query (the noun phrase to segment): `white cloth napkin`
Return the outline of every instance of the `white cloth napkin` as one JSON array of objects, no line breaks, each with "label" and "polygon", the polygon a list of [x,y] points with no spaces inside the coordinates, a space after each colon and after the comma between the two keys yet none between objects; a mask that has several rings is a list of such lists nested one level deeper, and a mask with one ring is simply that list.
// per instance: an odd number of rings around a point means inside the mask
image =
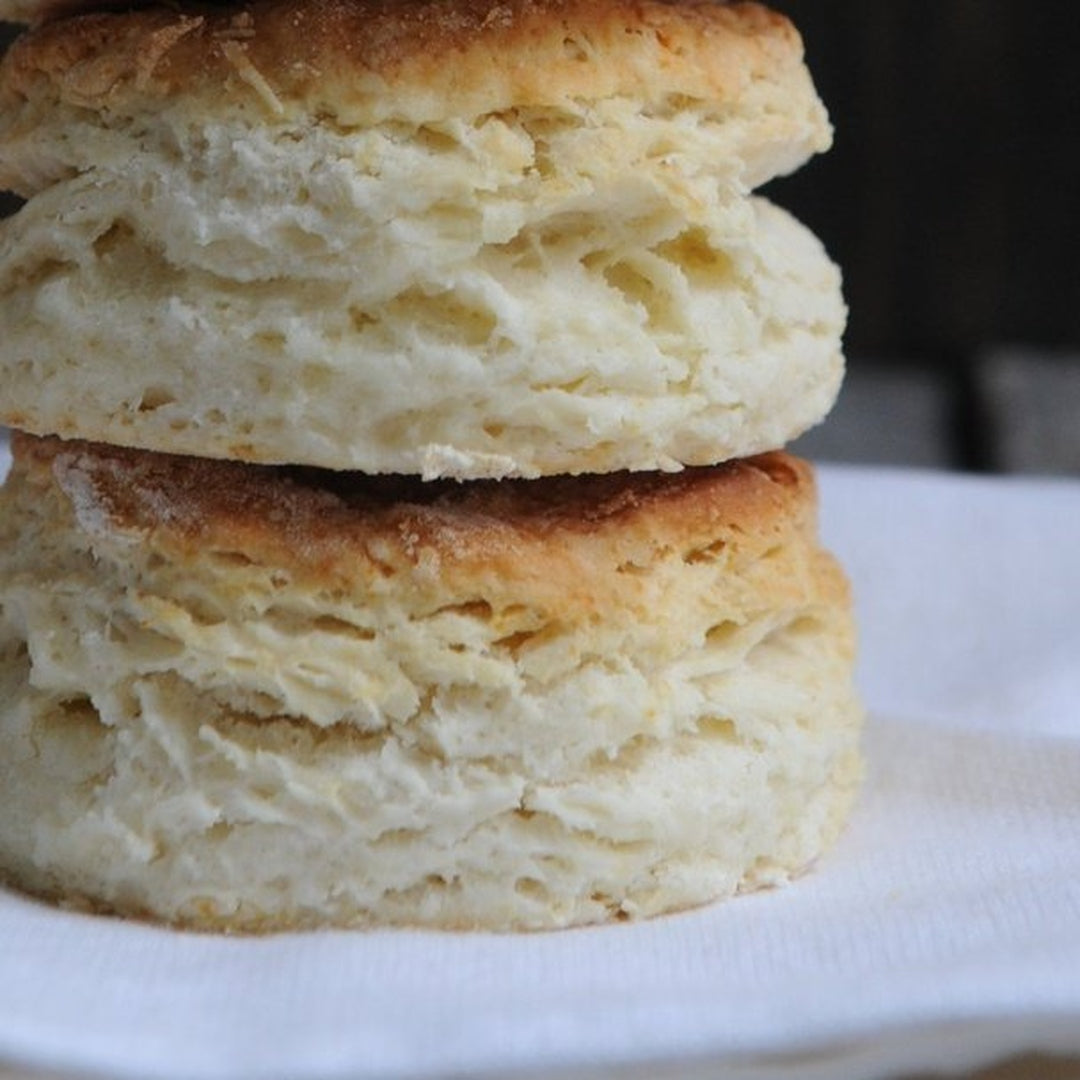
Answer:
[{"label": "white cloth napkin", "polygon": [[636,1066],[644,1077],[681,1064],[687,1074],[752,1078],[875,1077],[897,1070],[968,1065],[1027,1049],[1080,1052],[1080,483],[963,478],[939,474],[829,468],[822,470],[824,533],[854,578],[863,633],[860,679],[871,712],[867,734],[869,772],[862,801],[840,845],[808,876],[782,890],[750,895],[700,911],[640,924],[531,936],[406,933],[328,933],[249,940],[197,936],[60,912],[0,891],[0,1061],[150,1080],[393,1078],[546,1072],[590,1075],[608,1065]]}]

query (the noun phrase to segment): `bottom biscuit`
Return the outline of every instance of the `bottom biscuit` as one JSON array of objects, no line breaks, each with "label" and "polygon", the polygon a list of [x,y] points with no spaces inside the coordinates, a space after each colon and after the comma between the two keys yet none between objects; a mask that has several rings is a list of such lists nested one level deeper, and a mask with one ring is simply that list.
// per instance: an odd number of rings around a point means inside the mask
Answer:
[{"label": "bottom biscuit", "polygon": [[399,925],[506,930],[552,928],[679,910],[784,879],[806,867],[838,834],[858,786],[860,709],[852,686],[853,631],[847,583],[816,537],[814,484],[809,466],[783,453],[686,472],[450,484],[229,464],[16,435],[13,470],[0,496],[0,873],[23,890],[71,903],[203,929],[265,931],[333,925]]}]

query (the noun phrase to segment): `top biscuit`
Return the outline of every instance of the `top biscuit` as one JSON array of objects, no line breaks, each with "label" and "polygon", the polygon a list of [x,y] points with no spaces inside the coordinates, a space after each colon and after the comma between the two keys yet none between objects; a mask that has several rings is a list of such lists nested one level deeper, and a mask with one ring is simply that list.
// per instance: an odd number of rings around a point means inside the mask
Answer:
[{"label": "top biscuit", "polygon": [[[76,105],[128,111],[155,99],[212,94],[216,108],[255,93],[278,109],[316,112],[344,123],[373,123],[390,118],[422,123],[525,106],[552,106],[576,99],[631,94],[654,100],[670,94],[731,101],[756,80],[790,81],[792,91],[804,84],[801,40],[789,21],[759,6],[698,0],[676,3],[653,0],[335,0],[314,4],[299,0],[258,0],[220,8],[161,9],[82,15],[75,25],[63,19],[16,44],[3,76],[2,98],[40,95]],[[27,12],[17,1],[14,14]]]},{"label": "top biscuit", "polygon": [[23,430],[175,453],[459,479],[661,469],[710,464],[783,446],[828,412],[843,374],[840,276],[809,232],[749,192],[829,146],[830,129],[790,23],[757,5],[647,0],[255,0],[247,5],[162,7],[87,14],[45,22],[16,41],[0,65],[0,182],[28,200],[4,225],[0,252],[0,422]]}]

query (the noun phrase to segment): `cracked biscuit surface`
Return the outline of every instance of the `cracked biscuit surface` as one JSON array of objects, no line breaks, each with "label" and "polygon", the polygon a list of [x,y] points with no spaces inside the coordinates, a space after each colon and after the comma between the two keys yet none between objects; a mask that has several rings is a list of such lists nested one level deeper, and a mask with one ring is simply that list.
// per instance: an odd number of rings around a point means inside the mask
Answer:
[{"label": "cracked biscuit surface", "polygon": [[781,453],[671,477],[641,474],[463,485],[237,465],[16,436],[13,469],[0,500],[0,865],[5,876],[30,892],[205,929],[272,930],[330,924],[541,929],[672,911],[784,879],[809,864],[839,831],[857,783],[860,711],[852,692],[852,616],[844,578],[815,538],[813,480],[808,466]]},{"label": "cracked biscuit surface", "polygon": [[20,38],[0,67],[0,181],[28,200],[0,229],[0,371],[5,383],[0,420],[29,431],[234,459],[462,478],[681,468],[777,448],[822,418],[840,387],[845,312],[839,274],[811,233],[751,190],[828,146],[831,130],[802,61],[801,43],[787,21],[752,5],[565,0],[393,3],[348,0],[322,5],[266,0],[239,9],[145,10],[59,19]]}]

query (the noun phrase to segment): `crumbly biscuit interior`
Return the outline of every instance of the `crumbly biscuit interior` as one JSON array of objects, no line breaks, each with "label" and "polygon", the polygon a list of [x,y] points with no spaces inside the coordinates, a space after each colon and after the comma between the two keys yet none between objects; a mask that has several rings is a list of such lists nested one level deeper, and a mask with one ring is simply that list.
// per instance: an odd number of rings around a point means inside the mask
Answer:
[{"label": "crumbly biscuit interior", "polygon": [[746,125],[690,103],[642,114],[637,101],[615,100],[568,110],[526,110],[417,128],[387,123],[362,131],[194,120],[180,109],[104,129],[96,114],[25,152],[26,172],[41,189],[6,227],[0,250],[0,313],[6,324],[7,420],[23,428],[223,457],[464,477],[666,468],[743,456],[783,444],[825,415],[843,374],[840,341],[845,319],[839,274],[810,233],[777,208],[746,194],[762,165],[747,164]]}]

